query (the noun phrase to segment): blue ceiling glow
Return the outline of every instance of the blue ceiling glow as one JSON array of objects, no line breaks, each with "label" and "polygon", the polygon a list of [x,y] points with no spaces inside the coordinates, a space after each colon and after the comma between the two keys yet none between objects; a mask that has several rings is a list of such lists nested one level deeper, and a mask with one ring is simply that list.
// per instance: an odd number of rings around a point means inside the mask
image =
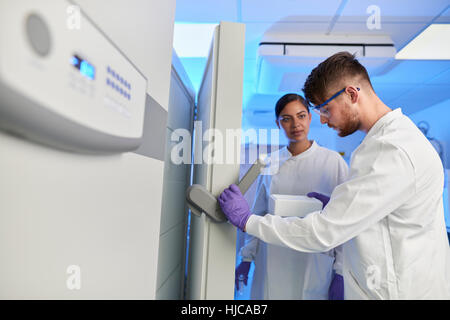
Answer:
[{"label": "blue ceiling glow", "polygon": [[[284,94],[290,92],[301,93],[304,79],[310,71],[300,66],[285,66],[284,70],[270,70],[270,75],[262,81],[258,77],[257,67],[258,59],[258,45],[264,33],[283,17],[281,8],[293,8],[292,0],[282,0],[271,8],[270,1],[264,0],[265,6],[261,6],[261,1],[222,0],[214,1],[214,6],[210,6],[211,1],[203,0],[177,0],[176,21],[186,23],[217,23],[222,20],[246,23],[246,49],[244,69],[243,112],[242,125],[244,130],[251,128],[276,128],[273,115],[274,103]],[[410,115],[429,112],[432,117],[442,117],[443,109],[445,119],[450,119],[450,75],[450,61],[438,60],[398,60],[392,59],[392,63],[381,73],[370,75],[376,94],[391,108],[401,107],[405,114]],[[429,25],[433,23],[450,23],[450,8],[448,0],[434,0],[424,5],[422,0],[401,0],[393,2],[383,0],[372,3],[381,7],[381,30],[373,30],[372,33],[389,34],[398,51]],[[293,28],[297,25],[308,31],[325,33],[342,1],[325,0],[331,8],[329,13],[324,13],[323,5],[312,4],[302,10],[303,13],[296,16],[293,12],[286,12],[286,16],[293,16],[283,24]],[[366,22],[367,18],[366,11],[369,1],[348,0],[342,10],[338,10],[340,14],[330,35],[341,33],[367,34]],[[187,58],[179,57],[197,92],[200,86],[207,58]],[[331,130],[320,124],[319,119],[313,115],[312,127],[315,134],[330,138],[332,135],[320,134],[320,130]],[[446,108],[440,107],[438,112],[434,112],[435,106],[443,104]],[[403,10],[406,3],[409,10]],[[287,75],[281,80],[282,74]]]}]

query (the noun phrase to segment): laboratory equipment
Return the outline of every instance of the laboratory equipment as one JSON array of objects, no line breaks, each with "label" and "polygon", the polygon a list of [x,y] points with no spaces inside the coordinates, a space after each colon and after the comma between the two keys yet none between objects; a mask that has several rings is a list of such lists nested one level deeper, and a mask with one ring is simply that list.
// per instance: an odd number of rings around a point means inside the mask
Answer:
[{"label": "laboratory equipment", "polygon": [[[196,119],[202,122],[202,133],[209,129],[214,129],[224,133],[228,130],[237,130],[236,141],[241,141],[240,131],[242,124],[242,99],[245,46],[245,25],[240,23],[222,22],[215,29],[208,57],[197,97]],[[234,295],[234,287],[235,250],[236,229],[228,223],[216,223],[205,215],[198,216],[193,213],[190,217],[189,264],[186,289],[188,299],[232,299]],[[237,160],[226,164],[214,161],[202,161],[193,168],[193,183],[203,185],[211,194],[218,195],[228,184],[238,181],[239,173],[240,157],[237,153]],[[195,164],[195,159],[201,160],[202,152],[211,145],[211,141],[202,140],[200,144],[195,144],[193,155]]]},{"label": "laboratory equipment", "polygon": [[[203,212],[215,222],[225,222],[227,220],[220,207],[216,197],[209,192],[205,187],[199,184],[193,184],[186,190],[186,199],[189,207],[193,213],[199,216]],[[261,172],[268,164],[265,157],[261,156],[254,163],[237,185],[243,195],[246,192],[257,178]]]},{"label": "laboratory equipment", "polygon": [[[142,139],[147,80],[142,74],[111,40],[85,14],[80,8],[67,1],[52,1],[40,2],[26,0],[12,3],[5,1],[0,2],[0,62],[0,128],[13,133],[50,146],[75,151],[89,153],[110,153],[134,150],[140,145]],[[71,14],[78,14],[77,24],[70,24]],[[78,9],[69,11],[72,7]]]},{"label": "laboratory equipment", "polygon": [[271,194],[269,201],[269,212],[275,215],[280,216],[287,217],[291,216],[300,217],[304,217],[311,212],[318,211],[322,210],[322,202],[316,199],[305,196],[297,195],[291,195]]},{"label": "laboratory equipment", "polygon": [[[0,142],[1,150],[0,165],[2,172],[0,182],[0,232],[4,241],[0,249],[0,258],[2,262],[0,299],[154,299],[158,287],[157,280],[160,214],[148,215],[149,211],[160,212],[165,161],[126,151],[137,148],[142,140],[143,118],[146,101],[146,79],[125,55],[142,66],[132,43],[113,43],[129,33],[126,16],[134,23],[142,25],[139,10],[131,8],[127,14],[120,14],[120,4],[108,4],[108,13],[117,20],[113,28],[104,17],[104,2],[98,1],[96,5],[89,1],[61,1],[45,0],[37,1],[24,0],[20,1],[0,1]],[[143,30],[134,34],[137,43],[143,36],[151,42],[156,40]],[[158,15],[164,17],[169,16],[171,10],[163,5]],[[173,24],[173,20],[156,24],[162,29]],[[154,6],[154,2],[143,5],[147,10]],[[152,74],[159,71],[152,68],[145,71]],[[159,55],[170,54],[171,50],[163,50]],[[155,135],[164,137],[164,128]],[[133,248],[133,259],[129,259],[131,251],[126,248]],[[167,6],[173,7],[175,1],[168,1]],[[168,64],[162,72],[171,72]],[[67,23],[76,17],[76,24]],[[142,278],[150,279],[143,284]],[[157,16],[152,13],[147,19]]]}]

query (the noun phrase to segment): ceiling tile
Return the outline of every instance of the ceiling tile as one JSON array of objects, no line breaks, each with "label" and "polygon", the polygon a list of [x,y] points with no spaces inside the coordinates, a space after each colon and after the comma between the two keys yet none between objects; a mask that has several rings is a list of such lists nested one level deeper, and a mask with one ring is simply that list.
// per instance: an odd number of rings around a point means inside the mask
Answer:
[{"label": "ceiling tile", "polygon": [[199,22],[218,23],[221,21],[237,21],[238,15],[237,0],[232,0],[176,0],[176,10],[175,21],[180,22]]},{"label": "ceiling tile", "polygon": [[336,12],[341,2],[338,0],[323,0],[319,1],[303,0],[242,0],[242,21],[245,22],[275,22],[280,20],[293,21],[330,21]]},{"label": "ceiling tile", "polygon": [[329,22],[287,22],[279,23],[280,22],[273,24],[268,28],[264,34],[264,39],[279,39],[278,42],[296,42],[297,36],[300,34],[311,33],[315,33],[324,34],[328,30]]},{"label": "ceiling tile", "polygon": [[[446,85],[450,84],[450,67],[446,70],[448,71],[444,71],[431,80],[426,83],[430,84],[437,84]],[[449,63],[450,65],[450,62]]]},{"label": "ceiling tile", "polygon": [[372,82],[379,84],[421,84],[426,83],[441,74],[446,69],[450,68],[450,61],[441,61],[419,60],[403,60],[399,61],[395,61],[394,66],[389,72],[381,76],[372,77]]},{"label": "ceiling tile", "polygon": [[450,23],[450,4],[447,9],[433,22],[435,23]]},{"label": "ceiling tile", "polygon": [[372,84],[377,95],[384,103],[392,108],[392,107],[396,108],[392,104],[394,100],[413,89],[415,85],[411,84],[389,84],[377,83],[372,81]]},{"label": "ceiling tile", "polygon": [[408,115],[432,106],[450,98],[450,84],[442,85],[433,85],[427,84],[413,87],[413,89],[396,99],[391,102],[391,107],[401,107],[404,113]]},{"label": "ceiling tile", "polygon": [[424,29],[426,28],[427,24],[423,23],[385,23],[381,22],[381,30],[369,30],[366,25],[366,23],[361,23],[341,22],[337,22],[332,30],[331,35],[336,34],[344,34],[367,35],[389,35],[394,43],[397,50],[398,51],[410,41],[418,34]]},{"label": "ceiling tile", "polygon": [[373,13],[372,9],[367,13],[368,8],[375,5],[380,9],[381,23],[386,22],[428,22],[440,14],[449,4],[449,0],[439,0],[427,1],[425,5],[423,0],[349,0],[343,10],[339,19],[339,22],[348,21],[354,21],[365,22]]}]

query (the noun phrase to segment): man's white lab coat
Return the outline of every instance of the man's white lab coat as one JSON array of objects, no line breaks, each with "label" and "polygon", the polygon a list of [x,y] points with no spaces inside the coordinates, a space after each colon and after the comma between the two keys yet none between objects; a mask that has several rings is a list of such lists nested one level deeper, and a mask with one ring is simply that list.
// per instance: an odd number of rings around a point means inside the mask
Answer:
[{"label": "man's white lab coat", "polygon": [[283,218],[271,215],[260,216],[252,215],[245,226],[247,232],[269,243],[283,245],[304,252],[325,252],[343,243],[343,271],[346,299],[450,299],[450,253],[444,220],[443,203],[443,167],[438,155],[430,143],[409,118],[403,115],[400,109],[395,109],[379,119],[369,131],[359,147],[353,152],[350,167],[349,179],[335,189],[328,204],[322,212],[315,212],[303,218]]}]

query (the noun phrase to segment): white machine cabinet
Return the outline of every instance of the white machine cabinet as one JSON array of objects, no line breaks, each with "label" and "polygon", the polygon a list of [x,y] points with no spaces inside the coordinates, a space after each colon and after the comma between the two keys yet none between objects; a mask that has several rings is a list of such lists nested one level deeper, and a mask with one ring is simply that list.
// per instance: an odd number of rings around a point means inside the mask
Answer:
[{"label": "white machine cabinet", "polygon": [[39,142],[60,148],[84,152],[111,153],[136,149],[140,144],[142,138],[147,80],[95,24],[79,8],[68,1],[32,0],[0,1],[0,127]]},{"label": "white machine cabinet", "polygon": [[[151,98],[147,93],[147,80],[133,64],[96,24],[102,14],[114,14],[124,18],[120,13],[121,4],[107,1],[96,1],[99,7],[105,6],[109,13],[93,8],[90,18],[82,8],[92,8],[86,1],[80,8],[65,0],[0,0],[0,294],[0,299],[154,299],[157,288],[157,264],[164,160],[128,151],[138,148],[143,138],[144,110]],[[168,16],[167,21],[157,22],[162,28],[171,27],[175,1],[168,1],[166,5],[159,6],[160,12],[149,12],[149,19],[158,15]],[[141,8],[130,7],[130,16],[137,19],[130,22],[140,24],[143,18],[137,14]],[[121,31],[116,32],[105,24],[101,24],[112,38],[120,39]],[[144,9],[155,7],[156,0],[151,3],[141,2]],[[118,21],[118,27],[123,28],[128,21]],[[144,31],[135,38],[139,41],[146,36]],[[122,43],[123,51],[129,48]],[[164,139],[163,135],[154,139]]]},{"label": "white machine cabinet", "polygon": [[[237,23],[223,22],[215,29],[213,41],[201,86],[198,95],[198,120],[201,125],[196,127],[196,147],[194,151],[194,183],[201,184],[214,195],[219,195],[222,190],[230,184],[238,181],[240,162],[240,134],[238,130],[241,128],[244,52],[244,45],[245,25]],[[236,228],[228,223],[214,223],[202,213],[201,218],[192,214],[189,250],[189,267],[187,289],[189,299],[233,299],[234,293],[234,276],[236,249]],[[226,130],[235,130],[234,151],[227,147]],[[204,155],[209,153],[210,148],[214,148],[214,152],[217,162],[205,159]],[[207,135],[205,140],[205,131],[215,129],[218,133],[214,140]],[[226,164],[227,152],[234,152],[234,163]]]}]

